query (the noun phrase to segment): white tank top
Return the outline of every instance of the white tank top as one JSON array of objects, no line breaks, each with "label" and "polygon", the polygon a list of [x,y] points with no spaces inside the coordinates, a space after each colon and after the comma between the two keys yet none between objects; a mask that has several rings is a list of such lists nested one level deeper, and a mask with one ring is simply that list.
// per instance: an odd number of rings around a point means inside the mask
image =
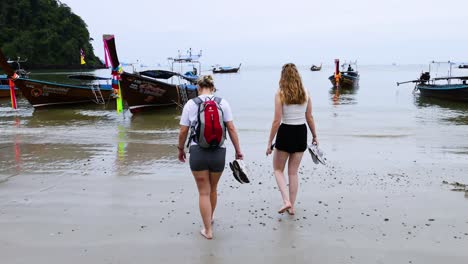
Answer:
[{"label": "white tank top", "polygon": [[301,125],[306,123],[306,120],[305,115],[309,98],[308,93],[307,94],[307,101],[303,104],[291,104],[289,105],[283,104],[282,109],[283,109],[282,118],[282,123],[290,125]]}]

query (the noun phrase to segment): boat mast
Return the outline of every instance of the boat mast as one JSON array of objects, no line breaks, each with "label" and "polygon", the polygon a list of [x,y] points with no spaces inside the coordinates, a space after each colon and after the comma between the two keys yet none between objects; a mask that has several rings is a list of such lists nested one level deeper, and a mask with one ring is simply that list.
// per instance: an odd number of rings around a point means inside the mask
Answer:
[{"label": "boat mast", "polygon": [[[450,61],[448,61],[449,65],[449,77],[453,76],[452,75],[452,62]],[[451,82],[451,79],[448,79],[448,84],[452,83]]]}]

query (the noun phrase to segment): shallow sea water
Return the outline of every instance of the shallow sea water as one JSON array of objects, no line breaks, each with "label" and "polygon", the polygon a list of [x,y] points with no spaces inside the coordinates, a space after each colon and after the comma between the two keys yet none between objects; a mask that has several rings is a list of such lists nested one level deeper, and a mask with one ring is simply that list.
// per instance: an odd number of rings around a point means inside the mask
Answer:
[{"label": "shallow sea water", "polygon": [[[422,160],[446,161],[448,166],[453,161],[467,160],[468,154],[468,108],[467,104],[425,98],[412,94],[412,84],[397,87],[395,82],[413,79],[423,69],[423,65],[405,66],[363,66],[359,68],[361,76],[359,89],[341,94],[334,100],[335,95],[327,78],[333,69],[325,67],[319,72],[309,72],[306,66],[300,68],[304,84],[313,97],[313,110],[320,142],[329,160],[344,163],[348,166],[362,166],[365,160],[385,166],[392,166],[392,162],[386,163],[374,154],[382,152],[389,153],[385,158],[399,160]],[[183,166],[176,161],[174,146],[177,140],[179,109],[166,109],[158,113],[151,113],[133,116],[128,112],[118,116],[110,107],[89,105],[64,108],[33,110],[24,99],[19,99],[19,108],[16,112],[9,108],[9,101],[5,99],[0,102],[0,174],[8,175],[38,171],[68,170],[75,162],[92,158],[106,157],[105,161],[96,166],[116,170],[120,173],[133,172],[145,173],[145,164],[156,162],[165,166]],[[231,104],[247,160],[263,159],[273,112],[273,99],[279,77],[280,67],[246,67],[239,74],[214,75],[219,95],[227,99]],[[67,72],[37,74],[33,78],[62,81]],[[99,74],[106,76],[107,70],[99,70]],[[124,166],[118,169],[114,166],[123,162]]]}]

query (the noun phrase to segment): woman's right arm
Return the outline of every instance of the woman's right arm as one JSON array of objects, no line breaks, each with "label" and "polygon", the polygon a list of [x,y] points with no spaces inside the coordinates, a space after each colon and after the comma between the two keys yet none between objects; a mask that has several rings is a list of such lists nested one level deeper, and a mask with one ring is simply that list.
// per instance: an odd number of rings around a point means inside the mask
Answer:
[{"label": "woman's right arm", "polygon": [[270,133],[267,146],[266,155],[268,155],[272,153],[272,149],[271,148],[273,140],[276,135],[278,130],[281,123],[282,113],[282,104],[278,92],[275,96],[275,107],[274,116]]},{"label": "woman's right arm", "polygon": [[178,143],[177,150],[178,148],[178,157],[179,161],[184,162],[185,162],[186,159],[185,148],[184,148],[187,137],[189,131],[189,127],[187,126],[181,125],[180,127]]},{"label": "woman's right arm", "polygon": [[185,162],[186,158],[185,149],[185,144],[189,130],[190,124],[189,113],[189,109],[190,101],[184,106],[180,120],[180,128],[178,140],[178,147],[177,145],[178,151],[178,157],[179,161],[184,162]]}]

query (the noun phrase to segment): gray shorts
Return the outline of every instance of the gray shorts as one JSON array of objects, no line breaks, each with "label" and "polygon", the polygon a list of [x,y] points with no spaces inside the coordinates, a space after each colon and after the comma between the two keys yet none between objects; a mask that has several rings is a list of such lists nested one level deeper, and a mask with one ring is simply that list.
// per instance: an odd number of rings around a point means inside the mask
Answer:
[{"label": "gray shorts", "polygon": [[208,170],[211,172],[223,172],[225,164],[226,150],[225,148],[209,149],[202,148],[198,145],[190,146],[189,152],[190,154],[189,160],[190,168],[193,171],[201,171]]}]

